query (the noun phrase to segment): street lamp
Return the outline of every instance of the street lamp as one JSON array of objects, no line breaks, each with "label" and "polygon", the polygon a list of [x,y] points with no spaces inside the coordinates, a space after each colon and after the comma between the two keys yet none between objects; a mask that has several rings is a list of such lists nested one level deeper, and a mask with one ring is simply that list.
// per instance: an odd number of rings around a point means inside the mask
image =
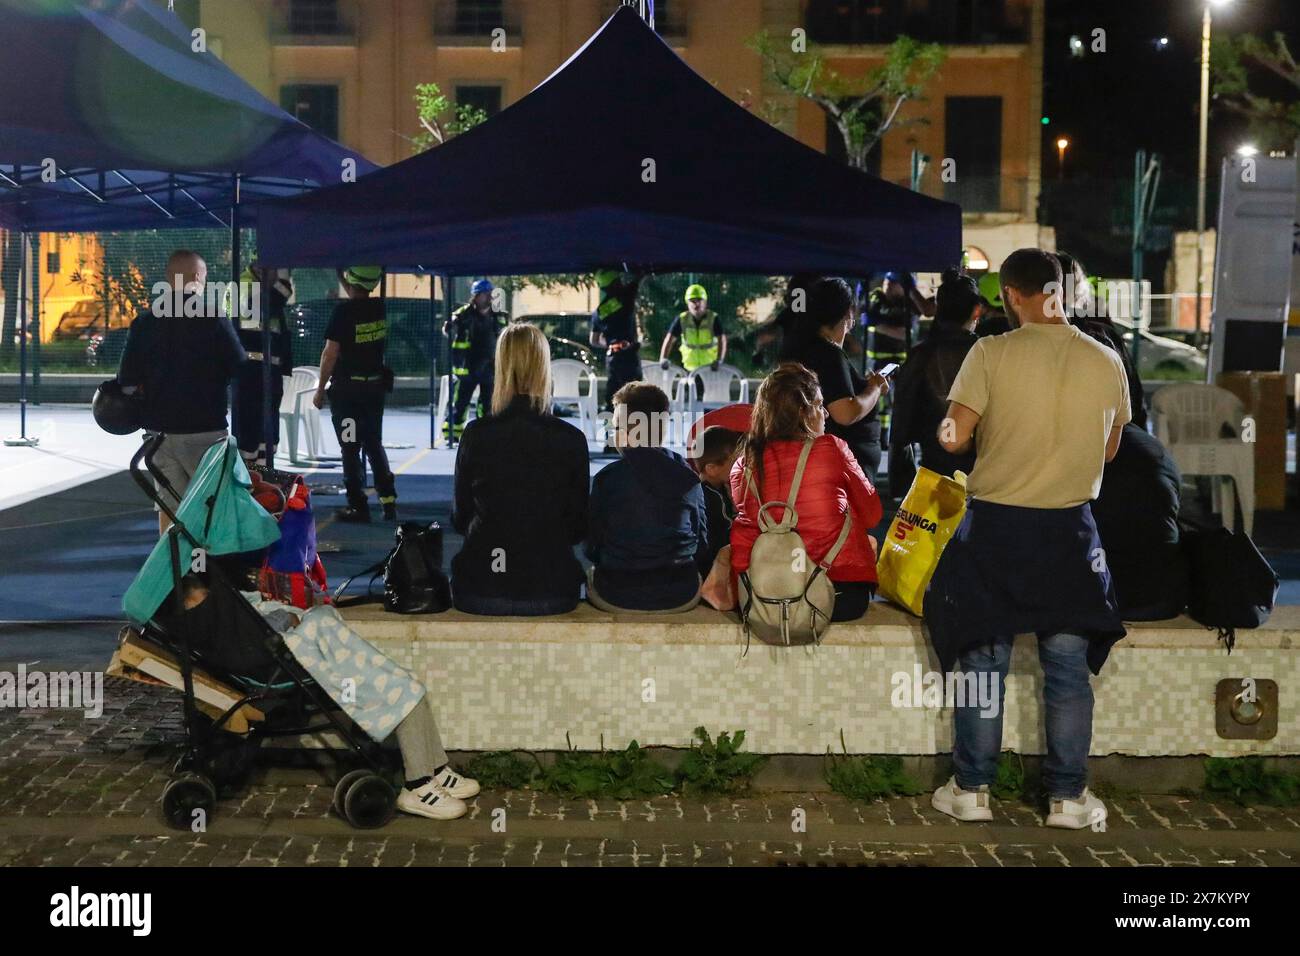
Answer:
[{"label": "street lamp", "polygon": [[1063,180],[1064,176],[1064,168],[1066,151],[1071,144],[1069,139],[1065,137],[1061,137],[1057,139],[1056,144],[1058,151],[1058,179]]},{"label": "street lamp", "polygon": [[1248,144],[1244,144],[1237,149],[1237,154],[1244,158],[1250,158],[1258,155],[1259,149],[1253,145]]},{"label": "street lamp", "polygon": [[1204,239],[1206,227],[1206,200],[1208,145],[1208,121],[1210,74],[1210,58],[1212,19],[1212,7],[1226,7],[1233,0],[1204,0],[1202,31],[1198,182],[1198,195],[1196,277],[1196,333],[1199,341],[1203,334]]}]

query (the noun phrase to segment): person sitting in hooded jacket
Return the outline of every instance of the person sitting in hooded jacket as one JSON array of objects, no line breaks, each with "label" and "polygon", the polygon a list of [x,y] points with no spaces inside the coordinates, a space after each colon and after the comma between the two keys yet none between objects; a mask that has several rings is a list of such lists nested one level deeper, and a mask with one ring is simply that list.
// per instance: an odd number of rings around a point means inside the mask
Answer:
[{"label": "person sitting in hooded jacket", "polygon": [[700,601],[700,556],[710,553],[704,493],[698,477],[681,456],[662,447],[663,426],[669,413],[669,398],[659,387],[636,381],[620,388],[613,398],[615,417],[615,443],[622,457],[599,472],[593,480],[589,503],[586,554],[594,564],[588,579],[588,596],[592,604],[605,611],[688,611]]}]

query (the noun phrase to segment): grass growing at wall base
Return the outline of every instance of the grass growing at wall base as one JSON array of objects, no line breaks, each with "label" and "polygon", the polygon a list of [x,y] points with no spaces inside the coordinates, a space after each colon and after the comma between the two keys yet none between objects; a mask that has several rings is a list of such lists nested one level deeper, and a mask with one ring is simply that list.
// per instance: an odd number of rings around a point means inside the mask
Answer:
[{"label": "grass growing at wall base", "polygon": [[902,758],[895,756],[849,756],[842,730],[840,736],[843,755],[838,757],[828,749],[825,778],[832,791],[854,800],[868,801],[897,796],[913,796],[922,793],[925,788],[903,770]]},{"label": "grass growing at wall base", "polygon": [[636,799],[677,792],[694,796],[721,794],[736,796],[751,792],[753,778],[767,761],[764,755],[742,752],[745,731],[720,732],[715,740],[704,727],[696,727],[691,748],[674,771],[653,756],[655,748],[643,748],[634,740],[624,750],[605,750],[602,738],[599,752],[575,751],[567,733],[568,751],[558,754],[552,764],[546,765],[533,753],[531,763],[515,752],[501,751],[476,755],[465,767],[466,774],[479,780],[485,789],[534,789],[571,799]]},{"label": "grass growing at wall base", "polygon": [[1205,762],[1205,794],[1226,796],[1241,805],[1258,804],[1277,806],[1292,806],[1300,804],[1300,774],[1270,770],[1262,758],[1255,756],[1234,758],[1207,758]]}]

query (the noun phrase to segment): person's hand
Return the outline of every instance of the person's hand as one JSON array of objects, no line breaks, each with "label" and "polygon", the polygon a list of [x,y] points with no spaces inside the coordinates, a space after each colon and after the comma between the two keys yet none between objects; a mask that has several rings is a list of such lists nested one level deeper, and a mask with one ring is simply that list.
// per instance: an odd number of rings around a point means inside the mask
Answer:
[{"label": "person's hand", "polygon": [[322,409],[325,401],[325,389],[317,389],[313,396],[312,403],[317,410]]},{"label": "person's hand", "polygon": [[868,386],[875,389],[882,395],[887,394],[890,389],[890,383],[889,379],[881,375],[876,370],[870,370],[867,377]]},{"label": "person's hand", "polygon": [[665,358],[661,359],[660,366],[662,370],[667,371],[670,366],[670,360]]}]

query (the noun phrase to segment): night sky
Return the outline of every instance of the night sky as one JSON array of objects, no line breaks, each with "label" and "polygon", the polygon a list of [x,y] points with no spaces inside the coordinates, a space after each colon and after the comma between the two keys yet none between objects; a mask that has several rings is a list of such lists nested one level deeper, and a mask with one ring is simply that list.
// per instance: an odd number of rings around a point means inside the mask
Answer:
[{"label": "night sky", "polygon": [[[1044,112],[1053,122],[1043,130],[1044,217],[1058,229],[1058,244],[1082,256],[1093,271],[1121,274],[1127,271],[1128,239],[1119,233],[1116,220],[1129,216],[1135,150],[1142,148],[1162,154],[1165,164],[1157,221],[1182,229],[1194,227],[1197,158],[1201,0],[1048,0]],[[1290,38],[1292,52],[1300,57],[1300,0],[1239,0],[1214,10],[1214,37],[1251,33],[1268,35],[1280,30]],[[1245,121],[1211,104],[1208,221],[1214,223],[1218,173],[1223,158],[1250,139]],[[1056,139],[1063,134],[1073,142],[1067,154],[1064,185],[1059,184]],[[1090,53],[1093,28],[1106,29],[1107,53]],[[1089,50],[1082,58],[1070,56],[1070,35],[1078,35]],[[1158,253],[1149,257],[1148,276],[1158,280],[1165,258]],[[1286,87],[1277,84],[1268,91],[1281,99]],[[1155,42],[1163,35],[1170,40],[1162,51]]]}]

